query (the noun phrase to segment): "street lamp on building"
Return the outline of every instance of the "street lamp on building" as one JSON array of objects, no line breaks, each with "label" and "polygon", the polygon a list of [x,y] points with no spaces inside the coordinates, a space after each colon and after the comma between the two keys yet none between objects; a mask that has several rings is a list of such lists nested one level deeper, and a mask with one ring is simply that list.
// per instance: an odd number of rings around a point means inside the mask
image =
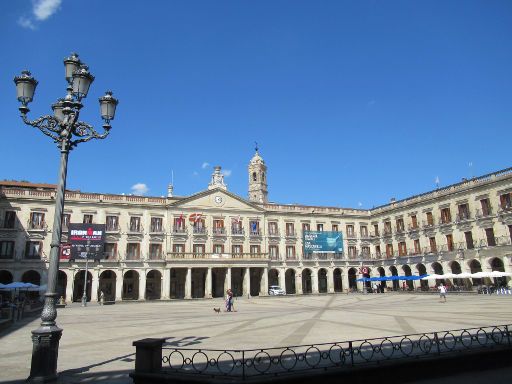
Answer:
[{"label": "street lamp on building", "polygon": [[104,121],[103,128],[103,133],[98,133],[91,125],[78,120],[80,111],[82,107],[82,99],[87,97],[90,86],[94,80],[86,65],[80,61],[77,54],[73,54],[64,60],[65,70],[65,78],[68,83],[66,97],[57,100],[52,106],[53,115],[46,115],[32,121],[27,119],[28,105],[33,99],[38,82],[29,71],[23,71],[20,76],[14,77],[17,93],[17,99],[22,104],[19,108],[23,122],[28,125],[37,128],[43,133],[53,139],[61,152],[59,176],[59,180],[56,191],[55,210],[49,262],[47,290],[41,317],[42,321],[40,327],[32,332],[33,349],[32,354],[31,369],[29,381],[46,382],[57,379],[57,364],[59,343],[62,331],[56,324],[57,279],[59,267],[59,253],[61,241],[61,228],[65,194],[68,155],[70,150],[80,143],[95,139],[103,139],[108,136],[111,127],[110,121],[114,119],[116,106],[118,102],[109,91],[99,99],[101,115]]}]

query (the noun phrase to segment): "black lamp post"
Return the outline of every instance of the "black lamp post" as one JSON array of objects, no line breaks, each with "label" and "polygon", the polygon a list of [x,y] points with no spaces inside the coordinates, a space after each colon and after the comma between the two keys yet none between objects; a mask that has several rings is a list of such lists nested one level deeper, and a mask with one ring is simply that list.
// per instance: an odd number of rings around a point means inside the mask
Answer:
[{"label": "black lamp post", "polygon": [[29,111],[28,104],[32,101],[38,82],[31,75],[29,71],[23,71],[21,75],[14,78],[17,91],[17,98],[22,104],[19,108],[23,122],[28,125],[38,128],[44,134],[52,138],[60,150],[61,156],[59,178],[56,194],[54,218],[48,274],[48,285],[41,317],[42,321],[40,327],[32,332],[33,349],[32,353],[31,370],[28,380],[34,382],[48,382],[57,380],[57,366],[59,342],[63,331],[56,324],[57,277],[59,268],[59,253],[61,241],[62,225],[62,215],[64,205],[68,157],[69,151],[82,142],[86,142],[92,139],[103,139],[108,136],[110,128],[110,121],[114,119],[115,111],[118,101],[112,96],[112,92],[107,92],[105,96],[99,99],[104,132],[100,134],[91,125],[78,120],[80,110],[83,106],[81,100],[87,96],[91,84],[95,78],[88,72],[88,67],[79,60],[78,55],[74,53],[64,60],[66,81],[68,82],[67,95],[52,105],[53,115],[45,115],[33,121],[28,120],[26,115]]}]

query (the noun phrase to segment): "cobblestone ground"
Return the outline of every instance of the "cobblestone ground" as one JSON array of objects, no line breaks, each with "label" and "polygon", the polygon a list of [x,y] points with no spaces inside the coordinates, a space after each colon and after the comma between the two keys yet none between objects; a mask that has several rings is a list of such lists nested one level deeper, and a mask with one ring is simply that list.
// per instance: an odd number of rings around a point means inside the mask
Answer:
[{"label": "cobblestone ground", "polygon": [[[491,325],[512,323],[512,296],[462,295],[449,295],[447,303],[440,303],[437,295],[401,294],[338,295],[297,296],[239,299],[235,301],[235,313],[216,313],[213,308],[223,308],[222,299],[183,301],[127,303],[105,306],[90,304],[84,308],[75,304],[59,310],[57,323],[64,330],[60,345],[58,370],[61,374],[60,381],[70,383],[97,381],[104,383],[129,383],[128,373],[134,368],[134,340],[151,337],[167,337],[172,345],[195,348],[212,348],[225,349],[267,347],[338,341]],[[32,344],[30,331],[38,327],[39,319],[20,322],[0,334],[0,382],[23,382],[29,375]]]}]

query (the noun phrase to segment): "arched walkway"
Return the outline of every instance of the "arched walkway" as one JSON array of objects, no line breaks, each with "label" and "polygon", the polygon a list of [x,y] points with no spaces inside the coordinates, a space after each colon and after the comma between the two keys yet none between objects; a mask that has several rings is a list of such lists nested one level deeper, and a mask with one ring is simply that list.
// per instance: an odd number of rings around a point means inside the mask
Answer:
[{"label": "arched walkway", "polygon": [[[147,300],[156,300],[160,299],[161,295],[161,284],[162,276],[159,270],[151,270],[147,273],[146,280],[146,286],[145,295]],[[204,294],[204,288],[203,291]]]},{"label": "arched walkway", "polygon": [[[270,269],[268,272],[268,282],[269,286],[274,285],[279,285],[279,271],[276,269]],[[283,288],[282,286],[281,288]]]},{"label": "arched walkway", "polygon": [[123,279],[123,283],[122,300],[139,300],[139,273],[134,270],[130,270],[124,273]]},{"label": "arched walkway", "polygon": [[[500,258],[496,257],[490,260],[490,264],[492,271],[506,272],[505,271],[503,262]],[[494,284],[496,288],[505,287],[507,286],[507,277],[497,277],[495,278],[494,279]]]},{"label": "arched walkway", "polygon": [[[416,265],[416,268],[418,272],[418,275],[422,276],[427,274],[427,271],[425,265],[421,263],[420,263]],[[428,280],[419,280],[420,282],[420,286],[422,291],[428,291],[429,289]]]},{"label": "arched walkway", "polygon": [[[393,288],[394,291],[399,290],[400,285],[399,280],[392,280]],[[396,267],[395,266],[391,266],[390,269],[391,275],[394,276],[398,276],[398,272]]]},{"label": "arched walkway", "polygon": [[291,268],[286,270],[285,275],[285,289],[287,294],[295,294],[296,292],[296,286],[295,284],[296,274],[294,269]]},{"label": "arched walkway", "polygon": [[350,268],[348,271],[348,278],[349,286],[349,290],[353,290],[355,291],[357,290],[356,273],[357,273],[355,268]]},{"label": "arched walkway", "polygon": [[[402,283],[402,288],[406,287],[405,288],[410,291],[413,290],[414,290],[414,285],[412,280],[405,280],[404,282],[406,283],[405,286]],[[412,276],[412,272],[410,266],[408,265],[403,265],[402,268],[403,271],[405,276]]]},{"label": "arched walkway", "polygon": [[66,297],[67,277],[67,276],[65,272],[61,270],[58,271],[57,280],[57,285],[56,289],[57,295],[57,300],[59,300],[62,296],[65,300],[69,299]]},{"label": "arched walkway", "polygon": [[[436,274],[441,275],[445,273],[441,264],[437,262],[433,262],[435,263],[432,263],[431,267],[435,275]],[[445,283],[444,279],[436,279],[436,286],[440,284],[441,283],[445,284]]]},{"label": "arched walkway", "polygon": [[[249,269],[250,275],[250,295],[253,296],[259,296],[263,277],[264,272],[263,268],[254,267],[256,268],[251,268]],[[266,291],[268,292],[268,287],[266,287]]]},{"label": "arched walkway", "polygon": [[[381,281],[380,284],[380,292],[383,293],[385,292],[385,289],[387,289],[387,281]],[[383,267],[379,267],[377,270],[379,274],[380,277],[385,277],[386,275],[385,270]]]},{"label": "arched walkway", "polygon": [[13,282],[13,277],[12,273],[6,270],[1,270],[0,273],[0,283],[3,284],[8,284]]},{"label": "arched walkway", "polygon": [[306,268],[302,270],[302,284],[303,294],[308,294],[312,293],[312,287],[311,270],[307,268]]},{"label": "arched walkway", "polygon": [[319,293],[327,293],[327,271],[323,268],[322,268],[318,270],[318,289]]},{"label": "arched walkway", "polygon": [[[453,286],[457,289],[465,288],[468,285],[466,281],[467,279],[454,278],[453,281]],[[463,272],[460,265],[457,261],[453,261],[449,264],[451,271],[451,273],[455,274],[459,274]]]},{"label": "arched walkway", "polygon": [[[72,298],[74,302],[79,302],[82,300],[84,287],[85,270],[81,270],[74,275],[73,293],[73,298]],[[87,271],[86,298],[88,302],[91,300],[91,291],[92,275],[90,271]]]},{"label": "arched walkway", "polygon": [[226,268],[212,268],[212,297],[224,297],[224,287],[226,276]]},{"label": "arched walkway", "polygon": [[[105,270],[100,274],[99,279],[99,292],[103,292],[105,301],[115,301],[116,293],[116,273],[111,270]],[[100,298],[100,294],[98,294],[98,298]]]},{"label": "arched walkway", "polygon": [[191,273],[191,294],[192,298],[204,298],[205,296],[207,268],[192,268]]},{"label": "arched walkway", "polygon": [[333,272],[333,280],[334,292],[343,292],[342,279],[342,272],[340,268],[335,268]]},{"label": "arched walkway", "polygon": [[[477,273],[482,271],[481,265],[479,261],[475,259],[474,259],[469,262],[469,265],[471,274]],[[482,279],[478,278],[472,278],[472,283],[477,286],[482,285],[483,282]]]},{"label": "arched walkway", "polygon": [[[34,270],[30,270],[25,272],[22,276],[21,281],[25,283],[31,283],[37,285],[41,285],[41,278],[40,273]],[[28,298],[33,299],[38,299],[40,292],[38,291],[29,291],[25,293]]]}]

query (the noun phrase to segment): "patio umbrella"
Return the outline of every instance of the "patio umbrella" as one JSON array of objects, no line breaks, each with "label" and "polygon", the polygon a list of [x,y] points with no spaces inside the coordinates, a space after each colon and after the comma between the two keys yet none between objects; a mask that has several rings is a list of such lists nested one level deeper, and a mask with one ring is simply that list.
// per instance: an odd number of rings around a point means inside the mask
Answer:
[{"label": "patio umbrella", "polygon": [[489,273],[489,277],[498,277],[511,276],[512,274],[510,273],[498,271],[493,271]]},{"label": "patio umbrella", "polygon": [[479,272],[471,274],[471,278],[479,278],[479,279],[483,278],[490,277],[490,273],[488,272]]},{"label": "patio umbrella", "polygon": [[40,286],[30,283],[17,282],[14,282],[4,285],[3,289],[7,289],[11,290],[16,289],[22,289],[37,288]]},{"label": "patio umbrella", "polygon": [[433,275],[429,275],[425,277],[421,278],[421,280],[429,280],[444,279],[444,275],[432,274]]},{"label": "patio umbrella", "polygon": [[454,278],[464,279],[465,278],[470,278],[472,277],[471,273],[466,272],[462,272],[464,273],[456,274],[455,273]]}]

